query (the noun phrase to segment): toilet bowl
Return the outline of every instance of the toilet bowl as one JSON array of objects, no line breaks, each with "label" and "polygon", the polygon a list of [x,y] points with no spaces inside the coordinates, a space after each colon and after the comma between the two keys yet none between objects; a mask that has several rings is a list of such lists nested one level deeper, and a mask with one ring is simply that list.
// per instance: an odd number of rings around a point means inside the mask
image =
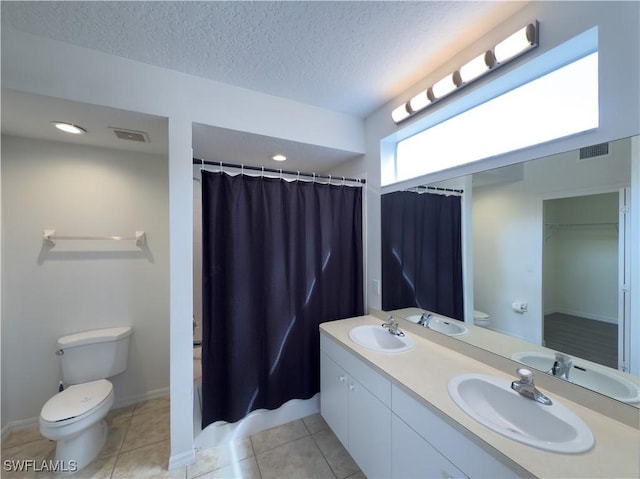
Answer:
[{"label": "toilet bowl", "polygon": [[474,310],[474,324],[477,326],[486,328],[489,327],[490,323],[490,316],[482,311]]},{"label": "toilet bowl", "polygon": [[105,378],[121,373],[127,367],[130,327],[120,327],[78,333],[58,339],[58,354],[61,358],[63,383],[69,386],[48,400],[42,408],[39,420],[41,434],[48,439],[57,441],[55,459],[59,468],[58,473],[71,473],[79,471],[93,461],[107,441],[108,427],[104,419],[114,402],[114,389],[112,383]]},{"label": "toilet bowl", "polygon": [[79,470],[86,466],[95,458],[106,442],[108,429],[104,419],[114,402],[113,385],[108,381],[103,379],[78,385],[73,385],[49,399],[42,409],[39,421],[41,434],[51,440],[57,441],[55,460],[60,461],[61,469],[70,471]]}]

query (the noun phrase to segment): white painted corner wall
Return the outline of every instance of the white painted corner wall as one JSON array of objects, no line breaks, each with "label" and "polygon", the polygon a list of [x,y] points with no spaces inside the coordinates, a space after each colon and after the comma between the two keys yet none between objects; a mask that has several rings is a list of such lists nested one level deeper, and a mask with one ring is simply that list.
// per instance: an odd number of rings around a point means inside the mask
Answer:
[{"label": "white painted corner wall", "polygon": [[[44,403],[57,392],[61,374],[59,358],[55,355],[57,338],[75,332],[126,325],[132,326],[128,370],[110,379],[114,383],[116,407],[144,400],[151,396],[168,393],[169,341],[169,269],[168,162],[166,156],[145,154],[9,136],[2,136],[3,259],[2,266],[2,352],[3,356],[2,425],[37,420]],[[55,229],[57,235],[104,236],[133,236],[135,231],[145,230],[148,245],[139,248],[134,241],[93,241],[57,240],[52,248],[42,242],[43,229]]]},{"label": "white painted corner wall", "polygon": [[[613,227],[610,231],[599,230],[601,241],[593,242],[602,247],[602,234],[613,240],[615,256],[608,265],[608,271],[601,270],[597,278],[590,277],[590,281],[602,281],[597,290],[579,304],[562,302],[556,304],[544,295],[543,286],[548,287],[542,278],[543,246],[548,247],[553,238],[544,235],[555,234],[554,239],[561,233],[543,229],[542,203],[545,199],[568,196],[593,194],[613,191],[617,202],[617,189],[628,185],[631,168],[631,139],[624,139],[610,143],[610,156],[580,162],[576,151],[555,155],[524,164],[523,179],[475,189],[473,198],[474,286],[475,308],[491,315],[492,321],[491,328],[536,344],[541,344],[541,319],[547,311],[543,311],[543,302],[558,308],[581,308],[617,319],[617,233]],[[513,301],[527,301],[529,311],[518,314],[510,307]],[[613,301],[613,312],[605,308],[605,299],[597,293],[609,293],[608,301]],[[575,285],[563,284],[570,298]],[[613,210],[616,223],[618,208],[614,205]],[[584,290],[576,293],[584,297]]]},{"label": "white painted corner wall", "polygon": [[[169,348],[170,358],[171,439],[170,468],[188,463],[193,460],[192,343],[193,281],[192,276],[192,194],[191,129],[194,122],[363,154],[365,150],[363,122],[360,118],[169,70],[9,29],[2,28],[2,87],[20,91],[116,108],[164,117],[169,122],[168,205],[158,208],[170,217],[167,234],[169,241],[169,273],[163,277],[169,284],[167,311],[171,317],[166,328],[170,335],[170,344],[156,343],[159,349]],[[4,381],[5,375],[3,370],[3,408],[6,390],[19,386]],[[3,263],[3,284],[10,277]],[[7,319],[3,315],[3,336]]]},{"label": "white painted corner wall", "polygon": [[[524,24],[534,19],[540,21],[540,46],[523,57],[522,61],[534,59],[588,29],[598,26],[598,46],[600,54],[600,128],[586,133],[539,145],[444,172],[429,175],[415,180],[416,184],[433,183],[454,177],[458,177],[479,171],[548,156],[607,141],[630,137],[640,134],[640,34],[636,21],[640,16],[640,5],[636,2],[531,2],[507,21],[493,27],[481,38],[471,39],[469,48],[452,57],[449,61],[437,67],[421,81],[401,94],[368,117],[365,124],[366,156],[358,162],[366,165],[369,191],[378,191],[378,195],[373,194],[368,202],[367,221],[367,267],[368,307],[381,309],[381,298],[373,289],[374,281],[381,279],[380,214],[380,158],[394,153],[392,142],[403,128],[411,128],[428,114],[430,110],[396,126],[390,115],[396,107],[483,51],[488,49]],[[491,81],[518,67],[521,63],[516,61],[451,97],[451,101],[471,94]],[[440,106],[432,106],[432,113],[447,106],[450,102],[443,102]]]}]

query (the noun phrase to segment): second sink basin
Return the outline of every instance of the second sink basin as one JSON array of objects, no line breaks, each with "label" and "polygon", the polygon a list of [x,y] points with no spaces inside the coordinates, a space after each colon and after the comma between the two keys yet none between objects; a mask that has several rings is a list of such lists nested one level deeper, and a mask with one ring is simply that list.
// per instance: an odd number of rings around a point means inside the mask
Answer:
[{"label": "second sink basin", "polygon": [[509,380],[496,377],[477,374],[464,374],[451,379],[448,385],[449,394],[457,405],[468,415],[481,424],[513,440],[541,449],[559,453],[580,453],[588,450],[594,445],[594,438],[588,426],[576,415],[553,398],[553,405],[546,406],[522,396],[511,388]]},{"label": "second sink basin", "polygon": [[430,320],[428,324],[428,328],[450,336],[458,336],[463,335],[467,333],[468,329],[457,321],[446,320],[442,318],[435,317]]},{"label": "second sink basin", "polygon": [[386,329],[379,325],[363,325],[352,328],[349,332],[349,338],[357,344],[361,346],[375,351],[387,353],[398,353],[407,351],[413,348],[414,344],[413,340],[407,336],[397,336],[392,334]]},{"label": "second sink basin", "polygon": [[[607,371],[603,368],[599,368],[595,365],[583,364],[578,360],[574,361],[574,365],[569,374],[569,380],[574,383],[618,400],[629,403],[636,403],[640,402],[640,388],[628,380],[611,372]],[[548,372],[554,364],[555,358],[554,354],[543,352],[520,352],[512,355],[512,359],[520,362],[528,366],[544,372]]]},{"label": "second sink basin", "polygon": [[[444,318],[436,316],[433,316],[428,324],[428,328],[449,336],[458,336],[466,334],[468,330],[461,322],[453,320],[448,320]],[[418,323],[422,315],[411,315],[405,319],[414,323]]]}]

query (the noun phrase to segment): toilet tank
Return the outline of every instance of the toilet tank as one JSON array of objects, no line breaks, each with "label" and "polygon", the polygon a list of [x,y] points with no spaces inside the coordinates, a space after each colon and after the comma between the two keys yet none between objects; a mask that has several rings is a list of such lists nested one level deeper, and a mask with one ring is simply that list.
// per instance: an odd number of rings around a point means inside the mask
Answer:
[{"label": "toilet tank", "polygon": [[67,385],[84,383],[95,380],[108,378],[122,372],[127,368],[130,336],[132,331],[131,327],[126,326],[87,331],[60,337],[57,342],[58,354],[61,358],[63,381]]}]

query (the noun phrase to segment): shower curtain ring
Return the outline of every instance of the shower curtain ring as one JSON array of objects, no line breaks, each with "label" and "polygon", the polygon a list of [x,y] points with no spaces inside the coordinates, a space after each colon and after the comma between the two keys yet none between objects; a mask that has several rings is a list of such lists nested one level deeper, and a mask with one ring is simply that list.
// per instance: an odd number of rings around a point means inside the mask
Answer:
[{"label": "shower curtain ring", "polygon": [[241,164],[241,175],[245,176],[244,175],[244,164]]},{"label": "shower curtain ring", "polygon": [[315,183],[315,177],[316,175],[314,171],[313,174],[312,182]]},{"label": "shower curtain ring", "polygon": [[300,181],[300,172],[298,169],[297,174],[297,181]]},{"label": "shower curtain ring", "polygon": [[283,171],[284,170],[280,169],[280,179],[282,180],[283,179],[282,175]]},{"label": "shower curtain ring", "polygon": [[223,168],[222,161],[219,161],[220,171],[222,174],[223,172]]},{"label": "shower curtain ring", "polygon": [[264,178],[264,166],[262,166],[262,170],[261,177]]},{"label": "shower curtain ring", "polygon": [[343,175],[342,180],[342,186],[346,185],[345,184],[345,178]]}]

